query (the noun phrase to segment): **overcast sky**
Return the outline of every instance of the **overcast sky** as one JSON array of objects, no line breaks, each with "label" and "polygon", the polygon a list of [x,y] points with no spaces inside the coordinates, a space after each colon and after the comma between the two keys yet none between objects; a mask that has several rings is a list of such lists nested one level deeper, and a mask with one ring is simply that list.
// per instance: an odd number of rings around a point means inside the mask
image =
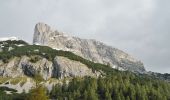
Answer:
[{"label": "overcast sky", "polygon": [[136,58],[141,60],[144,63],[146,70],[164,73],[170,73],[170,0],[0,0],[0,37],[16,36],[27,41],[28,42],[32,43],[32,40],[34,29],[35,24],[39,22],[43,22],[47,24],[60,31],[66,32],[72,35],[77,36],[83,38],[91,39],[95,39],[103,42],[107,44],[120,49],[132,55]]}]

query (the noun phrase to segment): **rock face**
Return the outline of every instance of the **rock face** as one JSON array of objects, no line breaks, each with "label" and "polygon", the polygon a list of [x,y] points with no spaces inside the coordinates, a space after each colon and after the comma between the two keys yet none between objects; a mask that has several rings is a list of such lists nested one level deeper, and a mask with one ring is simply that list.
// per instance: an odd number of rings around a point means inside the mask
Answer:
[{"label": "rock face", "polygon": [[51,27],[46,24],[42,23],[37,23],[34,30],[34,34],[33,43],[36,44],[43,45],[51,47],[55,49],[63,50],[66,51],[70,51],[86,59],[90,60],[94,62],[100,63],[107,64],[111,65],[113,68],[117,68],[123,70],[127,70],[135,72],[139,72],[141,73],[145,72],[145,69],[142,62],[136,59],[124,52],[115,48],[113,48],[95,40],[81,39],[77,37],[72,37],[65,34],[56,30],[51,29]]},{"label": "rock face", "polygon": [[55,61],[49,61],[45,58],[39,57],[38,61],[34,62],[31,62],[31,57],[23,56],[21,57],[15,57],[10,59],[8,63],[4,63],[4,62],[0,60],[0,76],[5,77],[13,77],[11,78],[26,76],[33,76],[37,73],[38,73],[46,80],[48,80],[50,78],[57,77],[61,78],[68,77],[82,77],[87,76],[98,77],[100,74],[100,72],[92,72],[92,70],[85,65],[79,62],[71,60],[67,58],[58,56],[53,60]]},{"label": "rock face", "polygon": [[73,77],[80,76],[78,77],[89,76],[96,77],[100,76],[100,72],[95,71],[94,74],[91,69],[90,69],[85,65],[77,61],[74,61],[64,57],[56,57],[54,61],[55,66],[59,66],[57,67],[56,68],[57,76],[61,77],[59,78],[69,77]]}]

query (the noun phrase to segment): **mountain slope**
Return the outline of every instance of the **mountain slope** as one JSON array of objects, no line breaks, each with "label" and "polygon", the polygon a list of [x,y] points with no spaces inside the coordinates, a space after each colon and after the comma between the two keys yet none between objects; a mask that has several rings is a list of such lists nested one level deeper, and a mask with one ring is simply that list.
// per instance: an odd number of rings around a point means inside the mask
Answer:
[{"label": "mountain slope", "polygon": [[[69,99],[78,100],[76,99],[85,100],[88,98],[90,100],[112,100],[110,99],[119,100],[123,100],[132,98],[138,100],[170,100],[170,84],[164,80],[160,80],[158,76],[137,73],[133,73],[128,71],[121,71],[114,69],[107,65],[92,62],[81,57],[76,55],[69,51],[56,50],[51,48],[47,46],[34,45],[30,45],[25,42],[21,40],[9,40],[7,41],[2,41],[0,42],[2,50],[0,53],[0,100],[25,100],[25,98],[30,96],[30,89],[36,89],[37,83],[34,79],[38,76],[43,78],[42,79],[39,84],[45,87],[50,91],[47,94],[50,99]],[[39,96],[36,90],[35,96]]]},{"label": "mountain slope", "polygon": [[105,64],[107,64],[114,68],[117,68],[121,70],[128,70],[133,72],[137,72],[144,73],[145,71],[145,69],[142,62],[138,60],[137,60],[128,54],[122,51],[115,48],[113,48],[95,40],[79,39],[81,38],[73,37],[69,36],[61,32],[59,32],[56,30],[51,29],[51,27],[46,24],[42,23],[37,23],[34,30],[34,34],[33,43],[36,44],[43,45],[51,47],[55,49],[67,51],[70,51],[84,58],[94,62]]},{"label": "mountain slope", "polygon": [[[14,42],[8,41],[4,41],[4,43],[9,46],[6,46],[7,50],[5,51],[0,52],[0,75],[2,76],[15,77],[25,75],[29,76],[33,76],[37,73],[41,74],[45,80],[53,77],[60,78],[68,77],[85,76],[92,76],[97,77],[101,74],[96,71],[104,70],[101,68],[110,69],[110,67],[105,67],[106,65],[99,64],[95,63],[92,62],[82,58],[70,52],[66,51],[56,50],[46,46],[30,45],[26,44],[23,42],[22,46],[16,46],[16,44],[20,41],[12,41]],[[7,49],[12,48],[11,51]]]},{"label": "mountain slope", "polygon": [[56,31],[52,31],[50,27],[45,24],[39,23],[35,29],[34,39],[34,43],[40,45],[31,45],[22,40],[5,38],[5,41],[0,41],[0,100],[22,100],[29,99],[29,96],[33,100],[34,98],[49,97],[49,99],[56,99],[62,100],[66,99],[71,100],[116,100],[170,100],[170,91],[169,74],[163,74],[150,72],[146,72],[142,63],[120,50],[107,46],[102,43],[98,42],[94,40],[87,40],[74,37],[67,36],[64,34]]}]

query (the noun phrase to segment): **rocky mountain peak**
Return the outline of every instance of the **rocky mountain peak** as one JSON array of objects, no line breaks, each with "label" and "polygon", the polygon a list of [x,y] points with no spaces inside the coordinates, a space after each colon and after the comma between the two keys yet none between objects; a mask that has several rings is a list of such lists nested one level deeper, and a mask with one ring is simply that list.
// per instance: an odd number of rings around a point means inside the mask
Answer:
[{"label": "rocky mountain peak", "polygon": [[51,30],[50,26],[47,25],[47,24],[40,22],[36,24],[35,27],[35,32],[36,30],[42,33],[46,32],[45,33],[52,31]]},{"label": "rocky mountain peak", "polygon": [[58,50],[70,51],[86,59],[97,63],[108,64],[112,67],[115,68],[117,68],[121,70],[129,70],[135,72],[141,72],[141,73],[145,72],[145,69],[142,62],[136,59],[130,55],[116,48],[114,48],[103,43],[99,42],[95,40],[81,39],[77,37],[73,37],[66,35],[62,32],[59,32],[54,30],[49,26],[46,24],[42,23],[38,23],[35,27],[34,34],[33,42],[34,44],[38,44],[48,46]]},{"label": "rocky mountain peak", "polygon": [[63,35],[63,33],[59,33],[56,29],[55,31],[48,25],[44,23],[40,22],[35,25],[34,34],[33,43],[36,44],[40,44],[38,45],[44,44],[49,41],[48,40],[48,39],[46,38],[55,36],[59,35]]}]

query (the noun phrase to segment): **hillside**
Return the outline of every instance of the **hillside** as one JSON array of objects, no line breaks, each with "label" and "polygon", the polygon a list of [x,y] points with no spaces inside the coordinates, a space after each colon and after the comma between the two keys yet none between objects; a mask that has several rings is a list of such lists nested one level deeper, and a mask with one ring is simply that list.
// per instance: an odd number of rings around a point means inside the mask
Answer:
[{"label": "hillside", "polygon": [[[112,100],[110,99],[119,100],[170,100],[170,83],[166,82],[155,75],[144,74],[136,73],[137,74],[127,71],[120,71],[116,69],[111,68],[110,65],[106,65],[90,61],[78,56],[73,53],[69,51],[56,50],[47,46],[34,45],[30,45],[22,40],[10,40],[6,41],[1,41],[0,64],[0,100],[23,100],[32,96],[32,92],[34,93],[31,87],[42,90],[48,98],[55,99],[63,100],[65,98],[76,100],[78,99],[85,100]],[[40,86],[45,86],[50,92],[44,92],[47,90],[40,87],[36,87],[37,81],[37,76],[39,76],[41,80]],[[35,90],[37,91],[35,97],[39,94],[39,90]]]}]

